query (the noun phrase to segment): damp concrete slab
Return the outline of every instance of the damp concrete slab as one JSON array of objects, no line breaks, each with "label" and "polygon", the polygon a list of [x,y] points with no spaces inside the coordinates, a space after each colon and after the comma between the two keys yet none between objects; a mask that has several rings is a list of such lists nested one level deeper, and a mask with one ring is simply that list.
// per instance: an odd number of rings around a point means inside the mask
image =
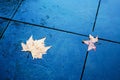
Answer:
[{"label": "damp concrete slab", "polygon": [[0,36],[1,36],[7,25],[9,21],[4,19],[1,19],[0,17]]},{"label": "damp concrete slab", "polygon": [[17,7],[22,0],[0,0],[0,16],[10,18],[12,17]]},{"label": "damp concrete slab", "polygon": [[14,18],[16,20],[20,20],[20,21],[32,23],[44,26],[48,26],[48,27],[60,29],[70,31],[77,33],[87,34],[91,33],[95,17],[96,11],[97,11],[98,1],[100,0],[91,0],[93,1],[87,0],[55,0],[34,0],[36,1],[30,0],[26,0],[24,1],[23,1],[21,6],[16,14]]},{"label": "damp concrete slab", "polygon": [[120,17],[119,13],[120,15],[119,5],[120,1],[118,0],[102,0],[101,3],[100,9],[97,20],[95,29],[94,33],[99,35],[101,37],[105,39],[107,39],[115,41],[120,42],[120,34],[119,36],[120,32]]},{"label": "damp concrete slab", "polygon": [[104,41],[99,41],[99,44],[97,45],[97,49],[98,50],[89,52],[86,65],[85,71],[83,77],[83,79],[81,80],[120,80],[120,75],[119,77],[120,71],[120,63],[119,65],[120,59],[120,44],[113,43]]},{"label": "damp concrete slab", "polygon": [[[35,26],[29,25],[24,24],[15,22],[11,22],[8,28],[5,32],[1,40],[0,41],[0,54],[0,58],[2,69],[0,66],[0,70],[1,70],[0,75],[1,78],[4,79],[7,77],[10,79],[21,80],[31,80],[35,79],[46,80],[79,80],[84,62],[85,56],[85,55],[87,48],[82,42],[83,39],[86,39],[86,37],[83,37],[71,34],[43,28]],[[33,59],[30,53],[31,52],[24,52],[20,50],[22,50],[21,43],[23,42],[25,43],[27,39],[28,40],[31,35],[32,35],[35,40],[40,39],[44,37],[46,37],[46,42],[45,40],[46,46],[52,46],[52,48],[48,50],[47,54],[43,55],[43,58],[41,59]],[[5,75],[8,74],[4,71],[6,70],[7,72],[8,68],[9,70],[9,75]],[[10,69],[7,67],[10,65],[8,64],[13,65]],[[12,72],[12,76],[10,76],[11,74]],[[4,60],[8,59],[7,60],[7,61]],[[1,73],[1,72],[5,72],[3,73]]]}]

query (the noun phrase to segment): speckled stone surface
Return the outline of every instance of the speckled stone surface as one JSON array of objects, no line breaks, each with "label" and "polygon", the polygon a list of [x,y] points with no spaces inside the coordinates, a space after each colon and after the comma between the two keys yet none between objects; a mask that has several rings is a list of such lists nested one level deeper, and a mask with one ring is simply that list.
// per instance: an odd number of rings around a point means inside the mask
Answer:
[{"label": "speckled stone surface", "polygon": [[[119,62],[120,52],[120,21],[119,0],[100,0],[86,0],[31,0],[0,0],[0,80],[120,80],[120,66]],[[33,59],[30,52],[22,52],[21,42],[26,42],[32,34],[34,39],[40,39],[44,37],[48,37],[45,42],[46,46],[52,46],[52,48],[47,51],[47,54],[43,55],[42,59]],[[81,42],[88,39],[89,34],[99,37],[99,42],[95,44],[97,48],[96,51],[92,51],[88,52],[88,56],[86,55],[87,51],[87,46]],[[96,21],[93,32],[93,23]],[[100,1],[100,7],[97,6]],[[97,13],[98,10],[98,15]]]},{"label": "speckled stone surface", "polygon": [[92,0],[92,2],[89,0],[58,0],[34,0],[36,1],[30,0],[24,0],[19,10],[15,16],[14,19],[20,20],[23,21],[32,23],[46,26],[54,28],[56,28],[60,29],[74,32],[79,33],[89,34],[91,32],[93,23],[94,21],[96,10],[97,10],[98,0]]},{"label": "speckled stone surface", "polygon": [[102,44],[97,45],[97,49],[96,52],[91,52],[89,53],[86,65],[85,73],[83,77],[83,80],[119,80],[120,78],[119,73],[120,75],[120,63],[119,65],[120,57],[120,45],[118,44],[113,43],[104,41],[100,41],[98,42]]},{"label": "speckled stone surface", "polygon": [[1,35],[3,31],[6,27],[9,21],[4,19],[0,19],[0,35]]},{"label": "speckled stone surface", "polygon": [[[44,80],[68,80],[70,79],[75,80],[79,80],[82,69],[82,68],[84,61],[86,50],[83,48],[87,48],[83,43],[82,45],[81,41],[86,38],[84,37],[82,37],[65,33],[52,30],[50,30],[34,26],[27,25],[19,23],[14,22],[10,24],[9,28],[8,28],[0,41],[1,46],[0,44],[1,53],[0,56],[3,58],[0,58],[3,63],[0,65],[6,67],[3,69],[8,70],[8,67],[6,66],[12,65],[10,71],[15,75],[11,75],[10,78],[14,78],[18,80],[31,80],[35,79]],[[43,58],[41,59],[37,59],[33,60],[31,54],[28,52],[22,52],[21,42],[26,42],[26,41],[32,34],[33,36],[33,38],[36,39],[41,39],[39,38],[47,37],[46,41],[46,45],[52,45],[52,49],[48,50],[47,54],[43,55]],[[7,72],[5,72],[3,78],[1,72],[1,76],[4,80],[6,78],[4,77],[9,77],[9,75],[7,75]],[[5,59],[7,59],[9,64],[4,64],[6,63]]]},{"label": "speckled stone surface", "polygon": [[22,0],[0,0],[0,16],[10,18],[12,17],[14,12],[15,12],[16,8]]},{"label": "speckled stone surface", "polygon": [[120,1],[118,0],[102,0],[100,9],[96,25],[95,30],[95,32],[94,33],[99,35],[99,36],[103,38],[112,40],[120,42],[120,34],[119,36],[120,32],[120,12],[119,7],[120,3],[119,5]]}]

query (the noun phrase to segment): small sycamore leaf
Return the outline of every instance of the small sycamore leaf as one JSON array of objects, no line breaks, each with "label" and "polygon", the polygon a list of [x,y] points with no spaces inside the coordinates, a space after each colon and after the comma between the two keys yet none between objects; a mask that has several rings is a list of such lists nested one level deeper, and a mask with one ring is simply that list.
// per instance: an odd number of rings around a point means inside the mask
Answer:
[{"label": "small sycamore leaf", "polygon": [[84,40],[83,43],[87,45],[88,45],[88,51],[93,50],[91,49],[96,50],[96,45],[95,47],[94,43],[98,42],[98,35],[95,39],[90,33],[89,38],[91,40]]}]

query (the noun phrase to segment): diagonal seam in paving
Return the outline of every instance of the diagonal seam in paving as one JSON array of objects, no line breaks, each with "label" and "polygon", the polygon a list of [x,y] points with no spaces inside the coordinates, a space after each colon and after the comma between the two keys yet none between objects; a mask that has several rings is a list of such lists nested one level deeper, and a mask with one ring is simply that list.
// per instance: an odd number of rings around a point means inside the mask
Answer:
[{"label": "diagonal seam in paving", "polygon": [[[80,76],[80,80],[84,79],[83,78],[83,77],[85,70],[87,59],[89,55],[89,51],[87,51],[86,54],[83,67],[82,72]],[[97,18],[98,15],[101,2],[101,0],[99,0],[97,9],[94,22],[92,30],[93,33],[95,28],[96,24]],[[105,41],[112,42],[114,41],[108,40]],[[99,38],[99,39],[104,40],[106,39]],[[116,43],[116,42],[115,41],[115,43]]]},{"label": "diagonal seam in paving", "polygon": [[[76,35],[87,37],[90,37],[87,35],[78,33],[70,31],[60,29],[54,28],[49,27],[45,26],[32,23],[26,22],[21,21],[13,19],[2,17],[0,17],[2,19],[8,20],[16,22],[25,24],[34,26],[38,27],[45,28],[52,30],[63,32]],[[99,36],[99,40],[107,41],[110,42],[120,44],[120,42],[115,41],[107,39],[101,38]]]},{"label": "diagonal seam in paving", "polygon": [[[21,0],[16,8],[13,13],[10,19],[14,19],[13,18],[15,15],[17,11],[21,5],[23,1],[24,0]],[[4,33],[7,29],[11,21],[12,20],[9,20],[6,26],[2,31],[0,35],[0,40],[2,38]]]},{"label": "diagonal seam in paving", "polygon": [[99,1],[96,13],[94,22],[92,30],[93,33],[96,26],[96,23],[99,11],[101,2],[101,0],[99,0]]}]

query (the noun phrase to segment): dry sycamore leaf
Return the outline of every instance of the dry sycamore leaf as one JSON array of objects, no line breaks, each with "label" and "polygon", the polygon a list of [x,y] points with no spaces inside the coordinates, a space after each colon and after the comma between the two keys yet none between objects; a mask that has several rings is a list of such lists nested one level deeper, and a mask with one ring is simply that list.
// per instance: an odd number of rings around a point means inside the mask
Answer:
[{"label": "dry sycamore leaf", "polygon": [[36,58],[42,58],[42,54],[46,54],[47,50],[51,48],[51,46],[45,47],[45,46],[44,42],[46,38],[44,38],[37,40],[33,40],[32,36],[27,40],[26,44],[22,43],[21,42],[22,49],[23,47],[22,51],[27,51],[31,52],[33,59]]},{"label": "dry sycamore leaf", "polygon": [[98,35],[95,39],[90,33],[89,38],[91,40],[84,40],[83,42],[88,45],[88,51],[93,50],[91,49],[96,50],[96,45],[95,47],[94,43],[98,42]]}]

